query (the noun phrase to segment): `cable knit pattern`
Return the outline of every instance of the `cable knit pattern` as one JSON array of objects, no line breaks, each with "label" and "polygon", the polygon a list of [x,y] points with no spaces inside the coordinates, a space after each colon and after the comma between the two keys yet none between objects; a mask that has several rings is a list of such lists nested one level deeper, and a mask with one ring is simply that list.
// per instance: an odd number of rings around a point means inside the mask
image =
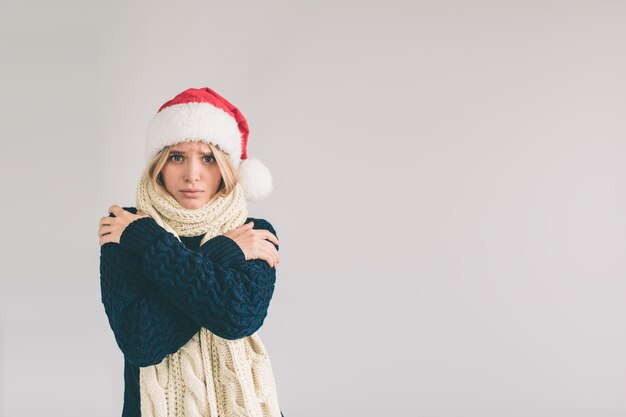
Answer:
[{"label": "cable knit pattern", "polygon": [[[194,250],[185,246],[178,237],[159,226],[153,218],[141,218],[127,226],[118,244],[108,243],[101,247],[101,271],[102,299],[117,342],[126,357],[124,417],[139,416],[242,416],[281,417],[271,364],[257,332],[265,319],[275,284],[275,270],[261,260],[246,261],[243,252],[233,240],[221,234],[213,237],[200,236],[204,244]],[[272,226],[264,220],[246,218],[245,223],[253,219],[256,229],[262,228],[276,234]]]}]

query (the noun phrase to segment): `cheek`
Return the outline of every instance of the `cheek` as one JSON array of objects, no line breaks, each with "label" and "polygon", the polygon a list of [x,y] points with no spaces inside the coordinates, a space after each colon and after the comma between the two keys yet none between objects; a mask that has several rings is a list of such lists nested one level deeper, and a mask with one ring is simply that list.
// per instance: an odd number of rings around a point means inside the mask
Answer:
[{"label": "cheek", "polygon": [[211,173],[212,182],[218,186],[221,182],[222,178],[221,171],[220,173],[219,167],[214,167]]},{"label": "cheek", "polygon": [[163,167],[161,171],[161,177],[164,183],[167,185],[171,184],[173,181],[173,174],[172,170],[166,167]]}]

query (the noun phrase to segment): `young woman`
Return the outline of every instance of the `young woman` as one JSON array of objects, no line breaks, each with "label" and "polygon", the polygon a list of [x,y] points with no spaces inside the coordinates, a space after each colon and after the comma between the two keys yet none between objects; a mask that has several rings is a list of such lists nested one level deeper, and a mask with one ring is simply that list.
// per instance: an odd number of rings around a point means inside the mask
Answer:
[{"label": "young woman", "polygon": [[246,201],[264,198],[272,191],[271,173],[258,161],[247,157],[248,126],[241,112],[213,90],[190,88],[161,106],[148,128],[146,151],[148,162],[137,188],[137,207],[111,206],[107,217],[99,221],[101,287],[103,304],[117,343],[125,357],[123,417],[236,416],[265,417],[284,417],[279,407],[271,363],[257,331],[263,324],[274,291],[276,267],[279,262],[277,233],[268,221],[248,217]]}]

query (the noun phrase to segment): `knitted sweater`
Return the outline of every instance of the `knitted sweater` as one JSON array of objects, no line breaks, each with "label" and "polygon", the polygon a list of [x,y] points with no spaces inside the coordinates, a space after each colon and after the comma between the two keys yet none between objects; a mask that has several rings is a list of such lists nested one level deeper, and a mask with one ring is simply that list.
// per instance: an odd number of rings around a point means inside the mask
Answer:
[{"label": "knitted sweater", "polygon": [[[127,226],[121,235],[119,244],[110,242],[101,246],[100,269],[102,301],[117,343],[125,358],[124,375],[125,384],[122,417],[140,417],[139,367],[157,364],[184,345],[203,327],[220,337],[231,340],[242,338],[253,334],[262,326],[273,294],[276,270],[260,259],[246,260],[243,252],[234,240],[220,234],[199,247],[202,236],[181,237],[182,243],[148,216],[134,221]],[[254,229],[265,229],[277,235],[271,224],[263,219],[248,218],[245,223],[254,220]],[[128,211],[136,215],[136,207],[123,207]]]}]

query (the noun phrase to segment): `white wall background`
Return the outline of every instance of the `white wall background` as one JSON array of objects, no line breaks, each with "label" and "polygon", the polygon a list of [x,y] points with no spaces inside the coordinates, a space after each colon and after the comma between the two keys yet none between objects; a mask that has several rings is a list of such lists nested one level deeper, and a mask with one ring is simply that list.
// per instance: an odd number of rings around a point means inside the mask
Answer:
[{"label": "white wall background", "polygon": [[273,172],[276,190],[269,199],[250,205],[251,216],[268,218],[275,226],[282,245],[276,292],[261,334],[272,360],[282,409],[286,417],[377,416],[622,416],[626,414],[625,196],[626,3],[618,1],[222,1],[61,1],[57,2],[4,0],[0,5],[2,181],[2,277],[0,283],[0,415],[5,416],[121,416],[124,365],[100,301],[97,224],[111,204],[134,205],[135,186],[142,169],[145,127],[160,105],[185,88],[211,86],[241,109],[251,126],[249,154],[262,160]]}]

